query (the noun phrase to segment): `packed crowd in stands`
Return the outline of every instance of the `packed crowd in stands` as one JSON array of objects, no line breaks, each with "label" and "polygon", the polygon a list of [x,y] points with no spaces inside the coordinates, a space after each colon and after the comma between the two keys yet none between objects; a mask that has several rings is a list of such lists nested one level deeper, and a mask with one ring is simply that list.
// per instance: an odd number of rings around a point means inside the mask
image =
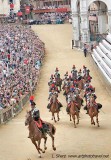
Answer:
[{"label": "packed crowd in stands", "polygon": [[64,23],[66,20],[67,22],[70,16],[70,14],[68,13],[58,13],[54,12],[56,13],[48,13],[36,14],[36,18],[40,25],[41,24],[55,24],[53,23],[59,24]]},{"label": "packed crowd in stands", "polygon": [[69,7],[70,9],[70,5],[46,5],[42,7],[37,6],[39,7],[35,8],[37,7],[32,8],[35,10],[38,9],[51,9],[60,8],[64,8]]},{"label": "packed crowd in stands", "polygon": [[44,57],[44,43],[40,40],[38,36],[34,34],[34,32],[28,27],[23,26],[19,25],[0,25],[0,76],[0,110],[6,108],[19,102],[21,98],[22,98],[28,93],[32,91],[38,82],[39,75],[43,57]]}]

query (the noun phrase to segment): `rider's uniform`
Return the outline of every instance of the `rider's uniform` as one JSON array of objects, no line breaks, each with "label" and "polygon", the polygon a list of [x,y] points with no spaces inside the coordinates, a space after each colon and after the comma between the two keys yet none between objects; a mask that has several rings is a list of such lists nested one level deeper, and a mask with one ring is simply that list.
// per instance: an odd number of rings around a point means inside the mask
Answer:
[{"label": "rider's uniform", "polygon": [[68,99],[67,101],[68,107],[71,101],[71,95],[68,95]]},{"label": "rider's uniform", "polygon": [[83,77],[86,75],[86,71],[87,69],[84,65],[83,67]]},{"label": "rider's uniform", "polygon": [[[38,127],[43,134],[44,134],[49,131],[49,129],[48,125],[43,122],[40,117],[40,112],[35,106],[31,111],[32,116],[33,118],[36,122],[37,127]],[[29,136],[30,138],[30,134],[29,132]]]},{"label": "rider's uniform", "polygon": [[64,80],[68,78],[68,72],[66,72],[64,76]]}]

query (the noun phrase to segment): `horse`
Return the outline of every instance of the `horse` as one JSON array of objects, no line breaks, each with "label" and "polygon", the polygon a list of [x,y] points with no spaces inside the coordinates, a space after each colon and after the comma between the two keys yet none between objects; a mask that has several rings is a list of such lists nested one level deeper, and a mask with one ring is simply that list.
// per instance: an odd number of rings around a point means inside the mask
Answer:
[{"label": "horse", "polygon": [[[69,110],[70,112],[69,111],[70,119],[71,122],[71,116],[72,116],[74,124],[75,129],[76,128],[76,124],[79,124],[79,112],[77,107],[76,106],[75,102],[72,100],[71,99],[70,108]],[[75,123],[75,115],[77,118],[77,123]]]},{"label": "horse", "polygon": [[72,80],[76,80],[77,78],[77,70],[73,70],[72,73]]},{"label": "horse", "polygon": [[61,92],[62,80],[61,78],[60,78],[56,78],[56,87],[57,85],[60,89]]},{"label": "horse", "polygon": [[65,85],[63,89],[64,90],[65,90],[64,94],[63,95],[67,96],[67,95],[70,91],[70,86],[66,85]]},{"label": "horse", "polygon": [[76,101],[78,105],[79,110],[80,110],[83,103],[83,99],[78,95],[76,97]]},{"label": "horse", "polygon": [[90,73],[90,70],[88,68],[85,73],[84,78],[86,81],[87,81],[89,77],[91,81],[92,78],[89,73]]},{"label": "horse", "polygon": [[[48,148],[46,146],[47,138],[46,134],[48,134],[52,139],[52,147],[55,152],[56,148],[54,145],[54,135],[56,131],[56,128],[51,124],[47,122],[43,122],[47,125],[48,125],[49,129],[47,133],[45,134],[43,134],[37,126],[36,121],[33,120],[32,116],[31,111],[28,111],[26,117],[25,122],[25,126],[29,125],[28,126],[29,132],[30,137],[28,138],[30,138],[32,142],[35,146],[38,152],[39,156],[40,159],[41,157],[41,152],[44,153],[46,152],[44,151]],[[44,149],[43,151],[40,147],[42,137],[44,140]],[[38,142],[38,146],[36,142],[36,140]]]},{"label": "horse", "polygon": [[53,96],[52,94],[51,101],[52,102],[51,105],[50,110],[52,113],[52,121],[54,118],[54,122],[56,122],[55,115],[56,112],[57,114],[58,122],[60,120],[59,115],[60,109],[59,111],[59,106],[57,98],[57,95],[55,93]]},{"label": "horse", "polygon": [[94,117],[96,117],[97,126],[100,127],[98,119],[98,111],[96,107],[94,105],[94,97],[91,96],[90,99],[90,101],[88,109],[88,113],[91,119],[91,126],[92,124],[95,125]]},{"label": "horse", "polygon": [[78,82],[78,88],[81,90],[85,89],[84,88],[85,81],[86,80],[82,79]]}]

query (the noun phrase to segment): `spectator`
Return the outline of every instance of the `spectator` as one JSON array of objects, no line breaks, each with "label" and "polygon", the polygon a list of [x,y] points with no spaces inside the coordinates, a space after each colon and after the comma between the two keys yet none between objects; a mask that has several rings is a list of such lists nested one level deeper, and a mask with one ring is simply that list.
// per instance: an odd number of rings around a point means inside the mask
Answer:
[{"label": "spectator", "polygon": [[23,26],[19,25],[0,25],[0,35],[1,33],[0,40],[0,90],[0,109],[5,108],[9,106],[19,102],[21,98],[31,91],[34,90],[38,81],[40,67],[38,68],[34,67],[36,66],[36,62],[41,62],[44,56],[44,43],[40,40],[38,36],[36,36],[32,30]]}]

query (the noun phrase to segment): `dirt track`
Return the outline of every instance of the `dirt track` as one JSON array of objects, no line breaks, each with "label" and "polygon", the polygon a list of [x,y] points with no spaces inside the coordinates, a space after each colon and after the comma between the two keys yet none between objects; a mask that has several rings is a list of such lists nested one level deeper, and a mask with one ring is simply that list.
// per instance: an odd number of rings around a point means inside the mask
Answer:
[{"label": "dirt track", "polygon": [[[66,106],[65,98],[63,97],[62,92],[59,96],[59,100],[63,103],[64,106],[61,111],[60,116],[61,120],[55,124],[57,130],[55,138],[55,144],[58,149],[54,152],[51,147],[51,141],[49,136],[47,144],[48,148],[45,154],[42,155],[44,160],[50,160],[54,159],[60,160],[64,159],[69,160],[73,159],[74,160],[79,160],[83,159],[85,160],[96,159],[100,159],[107,160],[111,159],[111,101],[110,97],[108,93],[105,89],[105,84],[103,84],[96,71],[89,55],[87,58],[84,57],[82,52],[77,50],[72,50],[71,48],[72,30],[71,25],[52,25],[48,26],[44,25],[42,26],[33,26],[33,28],[38,34],[41,39],[45,42],[46,46],[46,56],[44,60],[44,64],[41,71],[41,75],[40,82],[35,95],[35,99],[36,103],[40,110],[42,119],[53,123],[55,123],[51,121],[51,115],[46,108],[48,101],[47,102],[48,94],[48,88],[47,83],[51,74],[53,74],[56,67],[58,67],[60,71],[62,78],[66,71],[70,71],[74,63],[79,70],[85,64],[90,70],[93,78],[92,83],[95,87],[97,96],[98,96],[97,101],[103,104],[103,108],[99,115],[100,128],[90,125],[90,120],[89,116],[85,114],[86,112],[82,110],[80,115],[81,117],[79,126],[75,129],[73,126],[73,122],[69,122],[69,116],[67,115],[65,110]],[[29,102],[22,113],[21,113],[11,121],[5,125],[0,128],[0,160],[38,160],[38,154],[35,148],[28,138],[28,131],[24,124],[26,110],[29,109]],[[89,158],[85,157],[85,158],[69,157],[67,156],[75,155],[79,156],[84,154],[89,155],[108,155],[109,153],[109,158]],[[56,158],[57,154],[61,155],[66,155],[65,158],[61,157],[62,158]]]}]

